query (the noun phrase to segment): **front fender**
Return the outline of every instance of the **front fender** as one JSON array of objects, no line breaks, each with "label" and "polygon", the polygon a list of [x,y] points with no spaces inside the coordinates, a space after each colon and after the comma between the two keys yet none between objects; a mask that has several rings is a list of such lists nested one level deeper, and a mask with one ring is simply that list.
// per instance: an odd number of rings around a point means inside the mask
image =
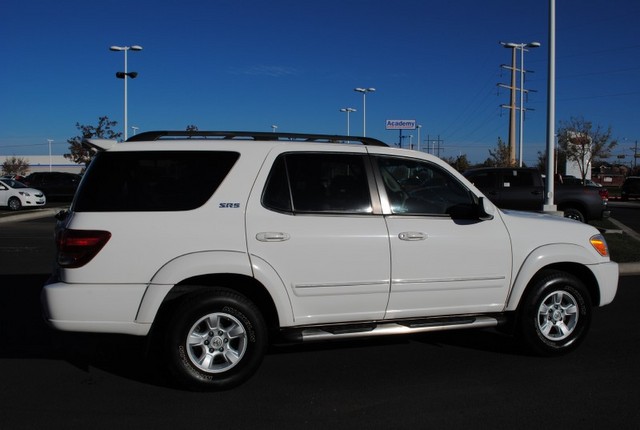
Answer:
[{"label": "front fender", "polygon": [[559,263],[576,263],[587,267],[595,263],[593,255],[586,248],[573,244],[558,243],[554,244],[544,245],[533,250],[524,260],[515,278],[515,281],[508,296],[505,311],[512,311],[516,309],[529,283],[538,272],[548,266]]}]

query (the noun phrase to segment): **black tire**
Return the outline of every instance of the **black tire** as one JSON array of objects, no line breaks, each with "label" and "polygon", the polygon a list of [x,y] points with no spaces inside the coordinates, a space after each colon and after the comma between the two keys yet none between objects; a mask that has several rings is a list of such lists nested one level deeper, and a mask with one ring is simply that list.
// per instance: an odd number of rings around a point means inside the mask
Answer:
[{"label": "black tire", "polygon": [[545,271],[535,282],[525,297],[520,310],[518,327],[521,340],[526,348],[534,354],[546,356],[559,355],[573,350],[582,342],[588,331],[590,325],[592,308],[590,297],[583,283],[573,275],[559,271]]},{"label": "black tire", "polygon": [[167,326],[165,345],[165,352],[170,372],[178,384],[186,388],[198,391],[227,389],[239,385],[250,377],[259,367],[267,347],[267,332],[263,317],[255,305],[245,297],[231,290],[216,287],[204,294],[200,294],[186,298],[175,310]]},{"label": "black tire", "polygon": [[585,223],[586,222],[586,218],[585,216],[579,209],[575,208],[568,208],[564,210],[564,217],[565,217],[576,220],[580,222]]},{"label": "black tire", "polygon": [[22,205],[20,199],[16,197],[11,197],[8,201],[8,208],[12,211],[17,211],[21,209]]}]

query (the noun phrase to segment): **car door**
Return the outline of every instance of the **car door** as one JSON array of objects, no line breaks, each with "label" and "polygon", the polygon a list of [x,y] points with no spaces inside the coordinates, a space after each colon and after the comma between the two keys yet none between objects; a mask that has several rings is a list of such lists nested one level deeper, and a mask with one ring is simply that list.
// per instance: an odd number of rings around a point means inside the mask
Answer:
[{"label": "car door", "polygon": [[8,204],[8,200],[10,192],[8,188],[4,183],[0,182],[0,206],[7,206]]},{"label": "car door", "polygon": [[307,324],[382,319],[388,301],[390,281],[390,251],[385,221],[379,210],[374,211],[374,206],[379,204],[371,174],[371,167],[364,148],[347,147],[348,151],[337,149],[333,152],[288,152],[272,155],[265,163],[267,167],[260,173],[248,204],[246,217],[248,249],[254,270],[266,271],[269,267],[276,273],[288,295],[296,324]]},{"label": "car door", "polygon": [[386,220],[389,231],[392,261],[390,298],[385,317],[389,319],[499,311],[503,309],[508,291],[512,263],[510,242],[506,228],[499,217],[483,220],[476,216],[478,206],[477,199],[461,181],[445,168],[433,162],[411,158],[380,155],[374,157],[374,165],[378,173],[383,212],[387,213]]}]

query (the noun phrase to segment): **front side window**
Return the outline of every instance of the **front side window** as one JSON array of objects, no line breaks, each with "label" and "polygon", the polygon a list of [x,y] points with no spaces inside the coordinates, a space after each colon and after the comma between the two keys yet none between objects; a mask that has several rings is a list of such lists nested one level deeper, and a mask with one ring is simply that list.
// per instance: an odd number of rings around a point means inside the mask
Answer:
[{"label": "front side window", "polygon": [[454,215],[467,212],[475,205],[475,198],[466,187],[447,171],[436,165],[425,161],[398,157],[377,156],[376,158],[392,213],[397,214],[440,215]]},{"label": "front side window", "polygon": [[372,209],[370,193],[365,166],[365,156],[358,154],[330,153],[288,153],[280,156],[273,165],[261,202],[265,207],[279,211],[305,213],[371,213]]}]

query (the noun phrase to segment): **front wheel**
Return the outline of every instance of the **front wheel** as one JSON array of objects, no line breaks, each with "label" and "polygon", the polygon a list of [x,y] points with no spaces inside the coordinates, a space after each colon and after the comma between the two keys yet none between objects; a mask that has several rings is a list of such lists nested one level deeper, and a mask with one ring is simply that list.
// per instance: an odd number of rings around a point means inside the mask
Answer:
[{"label": "front wheel", "polygon": [[8,204],[8,208],[13,211],[17,211],[21,209],[22,205],[22,204],[19,198],[15,197],[13,197],[9,199]]},{"label": "front wheel", "polygon": [[193,390],[215,390],[231,388],[240,384],[250,377],[257,369],[261,362],[267,346],[267,331],[261,314],[254,304],[245,297],[227,289],[217,288],[205,294],[199,294],[188,298],[177,307],[169,324],[166,339],[166,348],[169,370],[180,385]]},{"label": "front wheel", "polygon": [[591,304],[590,297],[585,287],[579,279],[568,273],[557,271],[546,271],[536,282],[524,300],[519,321],[519,328],[521,339],[529,350],[539,355],[557,355],[568,352],[577,347],[587,334],[591,319]]}]

